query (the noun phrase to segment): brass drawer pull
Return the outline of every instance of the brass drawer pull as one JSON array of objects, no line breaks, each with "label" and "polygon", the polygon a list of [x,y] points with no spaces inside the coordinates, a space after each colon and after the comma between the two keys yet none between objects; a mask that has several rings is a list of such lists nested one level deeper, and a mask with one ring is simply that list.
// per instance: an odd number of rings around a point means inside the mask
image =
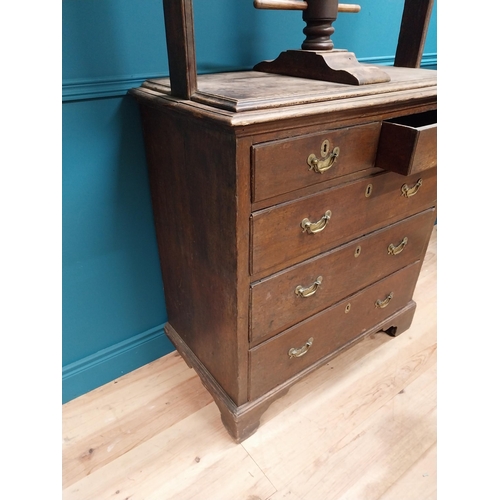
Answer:
[{"label": "brass drawer pull", "polygon": [[388,247],[388,254],[391,255],[396,255],[402,252],[407,244],[408,242],[408,237],[404,237],[404,238],[399,245],[395,246],[391,243]]},{"label": "brass drawer pull", "polygon": [[298,348],[291,348],[288,353],[289,357],[292,358],[297,358],[302,356],[306,354],[313,343],[313,337],[312,337],[308,339],[308,340],[303,346],[297,349]]},{"label": "brass drawer pull", "polygon": [[329,151],[330,147],[330,143],[329,140],[324,140],[321,146],[321,155],[322,159],[318,159],[315,154],[310,154],[307,160],[309,166],[309,170],[313,170],[317,173],[322,174],[332,167],[336,161],[340,153],[340,148],[336,147]]},{"label": "brass drawer pull", "polygon": [[300,285],[296,287],[295,292],[296,295],[305,298],[309,297],[315,294],[322,282],[323,278],[322,276],[318,276],[318,277],[314,283],[310,286],[306,288],[305,288],[301,286]]},{"label": "brass drawer pull", "polygon": [[320,220],[317,222],[311,222],[308,218],[302,219],[301,225],[303,232],[307,231],[310,234],[318,233],[322,231],[326,226],[331,217],[332,214],[330,210],[327,210]]},{"label": "brass drawer pull", "polygon": [[413,196],[416,195],[423,183],[422,179],[419,179],[415,185],[411,188],[406,184],[405,184],[401,187],[402,195],[408,198]]},{"label": "brass drawer pull", "polygon": [[393,297],[394,297],[394,293],[392,291],[384,300],[380,300],[380,299],[375,302],[375,306],[378,308],[382,309],[388,306]]}]

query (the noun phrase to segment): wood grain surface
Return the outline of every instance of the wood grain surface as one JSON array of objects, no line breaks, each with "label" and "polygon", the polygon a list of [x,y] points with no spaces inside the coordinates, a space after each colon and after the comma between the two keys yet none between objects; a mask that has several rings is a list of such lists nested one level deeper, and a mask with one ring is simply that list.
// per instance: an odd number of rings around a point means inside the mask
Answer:
[{"label": "wood grain surface", "polygon": [[[425,209],[433,205],[436,199],[436,169],[431,169],[407,178],[390,172],[386,172],[372,176],[287,203],[275,206],[252,214],[252,281],[259,279],[344,243]],[[326,226],[321,232],[311,234],[301,228],[301,222],[305,219],[315,223],[324,218],[328,210],[331,214]],[[400,195],[403,184],[413,189],[420,179],[423,183],[417,195],[409,198]],[[370,195],[366,195],[370,185]]]},{"label": "wood grain surface", "polygon": [[222,425],[219,411],[193,370],[189,369],[176,351],[64,405],[62,411],[63,424],[62,449],[63,454],[62,491],[64,500],[138,499],[269,500],[285,499],[430,500],[436,498],[436,249],[437,230],[435,226],[414,295],[418,305],[411,328],[395,339],[383,334],[372,334],[293,386],[287,395],[276,401],[263,416],[259,431],[241,444],[234,444]]}]

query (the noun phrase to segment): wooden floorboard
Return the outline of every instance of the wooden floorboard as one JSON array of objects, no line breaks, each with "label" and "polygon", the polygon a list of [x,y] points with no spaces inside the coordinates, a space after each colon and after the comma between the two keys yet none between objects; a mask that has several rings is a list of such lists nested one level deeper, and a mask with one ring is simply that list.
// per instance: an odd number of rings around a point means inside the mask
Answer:
[{"label": "wooden floorboard", "polygon": [[414,297],[418,307],[411,329],[394,339],[380,332],[365,339],[292,387],[288,394],[272,405],[264,415],[258,432],[239,445],[232,442],[222,425],[217,407],[194,373],[175,352],[63,405],[63,457],[62,488],[64,500],[139,499],[262,500],[431,500],[436,498],[436,350],[436,250],[437,230],[435,226]]}]

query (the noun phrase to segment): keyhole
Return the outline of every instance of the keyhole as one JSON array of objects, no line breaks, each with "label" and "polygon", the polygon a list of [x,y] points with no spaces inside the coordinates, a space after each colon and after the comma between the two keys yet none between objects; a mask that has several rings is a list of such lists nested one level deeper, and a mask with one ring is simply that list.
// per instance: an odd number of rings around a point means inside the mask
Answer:
[{"label": "keyhole", "polygon": [[321,147],[321,155],[324,159],[326,157],[330,148],[330,145],[329,140],[324,140]]},{"label": "keyhole", "polygon": [[356,258],[360,255],[361,251],[361,246],[357,246],[359,247],[356,247],[354,254],[355,258]]},{"label": "keyhole", "polygon": [[371,184],[369,184],[366,188],[365,192],[365,196],[368,197],[370,197],[372,193],[373,189],[373,185]]},{"label": "keyhole", "polygon": [[345,307],[345,313],[349,313],[351,309],[351,305],[349,302]]}]

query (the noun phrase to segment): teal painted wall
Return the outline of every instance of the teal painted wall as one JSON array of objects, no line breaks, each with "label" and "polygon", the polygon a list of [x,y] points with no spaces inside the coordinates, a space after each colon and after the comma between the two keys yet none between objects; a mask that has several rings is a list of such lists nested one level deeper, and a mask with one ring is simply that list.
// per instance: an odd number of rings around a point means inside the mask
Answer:
[{"label": "teal painted wall", "polygon": [[[63,109],[63,403],[173,350],[162,329],[168,317],[165,310],[139,115],[136,103],[125,93],[147,78],[168,75],[168,68],[161,0],[63,0]],[[251,0],[194,0],[195,24],[198,69],[200,73],[251,68],[258,61],[275,58],[282,50],[301,47],[303,23],[299,12],[256,11]],[[336,47],[354,51],[359,59],[382,64],[392,64],[396,46],[404,0],[364,0],[360,14],[341,14],[335,25],[334,43]],[[423,61],[423,67],[436,68],[436,16],[435,11],[431,20]]]}]

